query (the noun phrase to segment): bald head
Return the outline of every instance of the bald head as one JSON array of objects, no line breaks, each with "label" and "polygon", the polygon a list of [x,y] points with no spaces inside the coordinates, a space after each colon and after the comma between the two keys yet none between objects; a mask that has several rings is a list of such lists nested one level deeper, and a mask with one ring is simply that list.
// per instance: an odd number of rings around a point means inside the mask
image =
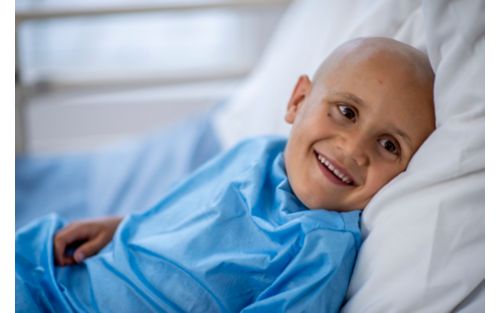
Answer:
[{"label": "bald head", "polygon": [[380,37],[360,38],[349,41],[341,45],[330,54],[320,66],[313,79],[312,86],[332,90],[342,87],[346,91],[357,88],[361,90],[369,91],[371,95],[379,95],[382,100],[387,102],[388,98],[399,99],[399,105],[406,106],[410,109],[409,102],[415,103],[413,110],[414,119],[418,121],[426,131],[427,136],[435,127],[433,91],[434,79],[434,74],[428,59],[424,53],[411,46],[393,39]]},{"label": "bald head", "polygon": [[319,80],[324,76],[346,66],[374,63],[379,66],[385,66],[389,67],[407,80],[411,80],[415,83],[421,84],[426,87],[432,89],[434,78],[434,74],[428,59],[424,53],[411,46],[393,39],[381,37],[375,37],[371,38],[358,38],[347,42],[341,45],[330,54],[320,66],[313,79],[313,83]]}]

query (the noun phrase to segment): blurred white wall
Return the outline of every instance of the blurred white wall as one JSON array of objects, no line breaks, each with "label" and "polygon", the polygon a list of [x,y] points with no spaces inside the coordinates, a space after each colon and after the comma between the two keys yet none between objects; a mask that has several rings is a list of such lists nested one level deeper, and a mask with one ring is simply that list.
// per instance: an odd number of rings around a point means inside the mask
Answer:
[{"label": "blurred white wall", "polygon": [[[113,0],[96,3],[69,0],[65,3],[53,0],[16,0],[16,64],[18,79],[16,87],[17,124],[16,145],[26,153],[57,153],[90,150],[129,136],[136,136],[153,131],[188,115],[205,111],[231,96],[254,67],[289,1],[183,1],[179,8],[174,1],[137,2]],[[116,10],[111,14],[99,14],[99,10]],[[136,8],[137,12],[122,11]]]}]

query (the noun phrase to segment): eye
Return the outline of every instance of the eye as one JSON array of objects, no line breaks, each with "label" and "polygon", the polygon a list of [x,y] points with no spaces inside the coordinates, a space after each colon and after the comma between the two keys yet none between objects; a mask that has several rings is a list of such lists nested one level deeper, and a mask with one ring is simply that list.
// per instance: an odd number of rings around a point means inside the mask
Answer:
[{"label": "eye", "polygon": [[390,153],[395,155],[399,155],[400,153],[399,145],[395,141],[388,139],[387,139],[383,138],[385,139],[380,139],[379,142],[384,149]]},{"label": "eye", "polygon": [[347,105],[342,104],[338,105],[338,107],[340,114],[349,120],[354,122],[356,119],[357,114],[355,110],[351,107]]}]

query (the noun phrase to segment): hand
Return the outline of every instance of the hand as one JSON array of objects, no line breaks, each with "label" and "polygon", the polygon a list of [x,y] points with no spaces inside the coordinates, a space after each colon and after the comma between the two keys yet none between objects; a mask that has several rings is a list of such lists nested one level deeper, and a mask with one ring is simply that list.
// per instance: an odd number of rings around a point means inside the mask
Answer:
[{"label": "hand", "polygon": [[[68,225],[55,235],[53,244],[54,250],[55,264],[60,266],[73,265],[81,262],[86,258],[94,255],[104,247],[111,241],[118,226],[123,217],[111,217],[93,220],[77,222]],[[75,249],[71,256],[72,247]]]}]

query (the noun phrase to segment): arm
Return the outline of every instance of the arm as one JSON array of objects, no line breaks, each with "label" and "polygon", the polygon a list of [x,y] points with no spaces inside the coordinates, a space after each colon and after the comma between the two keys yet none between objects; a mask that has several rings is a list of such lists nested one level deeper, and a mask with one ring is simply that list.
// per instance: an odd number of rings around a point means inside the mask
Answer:
[{"label": "arm", "polygon": [[[54,246],[54,252],[55,264],[60,266],[73,265],[82,262],[85,258],[96,254],[111,241],[116,230],[119,224],[122,220],[122,217],[110,217],[106,218],[77,222],[73,223],[67,226],[55,235],[53,244]],[[74,253],[71,255],[66,251],[75,246]]]}]

